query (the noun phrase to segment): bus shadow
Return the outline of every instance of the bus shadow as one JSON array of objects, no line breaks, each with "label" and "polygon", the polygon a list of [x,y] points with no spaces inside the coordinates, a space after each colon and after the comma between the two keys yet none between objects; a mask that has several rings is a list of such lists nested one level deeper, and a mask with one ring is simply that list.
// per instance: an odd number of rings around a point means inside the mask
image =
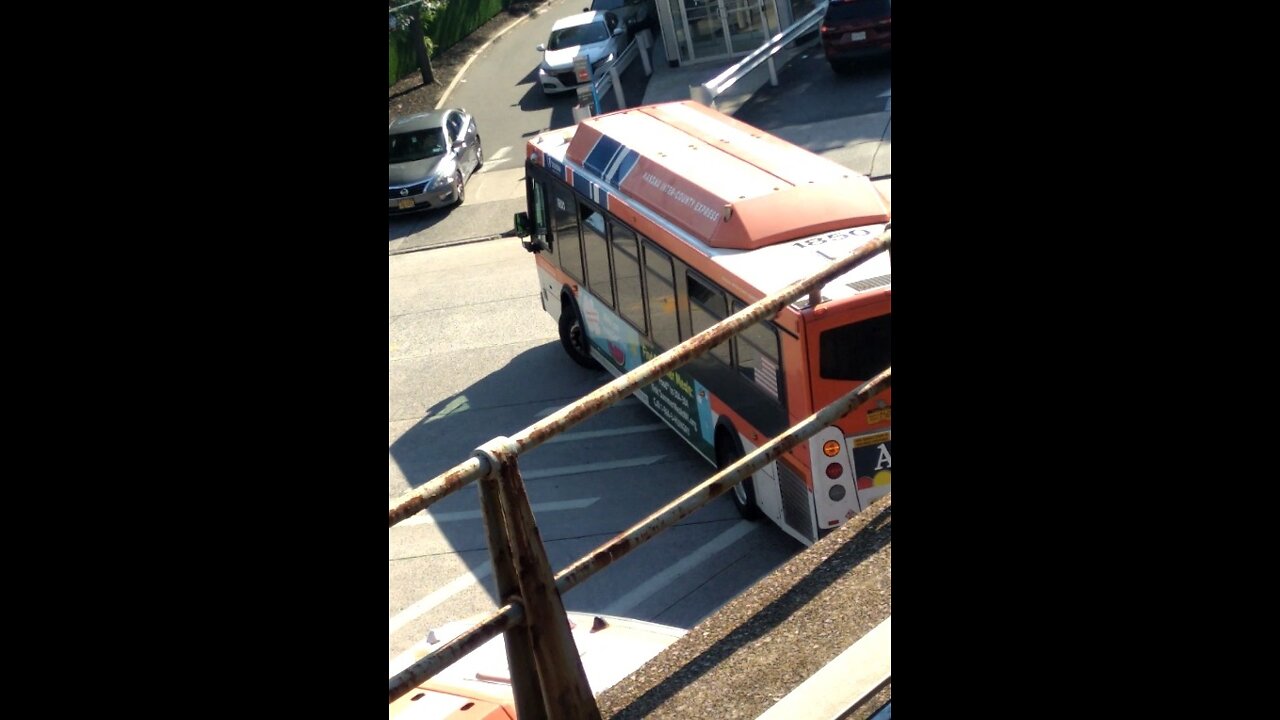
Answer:
[{"label": "bus shadow", "polygon": [[[390,455],[411,488],[416,488],[469,458],[476,448],[497,436],[513,434],[539,420],[538,412],[552,406],[559,407],[574,401],[609,380],[607,373],[587,370],[567,361],[558,340],[519,353],[501,368],[461,391],[437,402],[420,414],[420,419],[390,445]],[[406,414],[407,408],[398,413],[393,409],[392,415]],[[530,378],[542,378],[543,382],[529,382]]]}]

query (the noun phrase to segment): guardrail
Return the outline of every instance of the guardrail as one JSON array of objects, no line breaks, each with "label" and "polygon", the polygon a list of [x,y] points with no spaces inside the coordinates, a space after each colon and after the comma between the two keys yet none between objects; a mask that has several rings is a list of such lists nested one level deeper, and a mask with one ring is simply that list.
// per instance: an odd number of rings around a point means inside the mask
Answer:
[{"label": "guardrail", "polygon": [[778,86],[777,71],[774,56],[790,44],[818,27],[825,13],[828,3],[823,1],[812,11],[787,28],[775,35],[760,47],[720,74],[703,84],[690,86],[691,99],[714,108],[716,98],[728,90],[736,83],[758,68],[762,64],[767,64],[771,86]]},{"label": "guardrail", "polygon": [[[621,75],[638,56],[641,60],[646,77],[652,75],[653,69],[650,56],[653,43],[651,31],[646,28],[635,35],[626,48],[611,61],[594,72],[590,86],[595,115],[601,113],[601,101],[610,89],[614,90],[619,108],[626,108],[626,103],[621,81]],[[574,108],[575,122],[591,115],[591,109],[580,105]]]},{"label": "guardrail", "polygon": [[511,437],[497,437],[476,450],[474,456],[390,503],[389,528],[474,481],[479,481],[482,512],[501,607],[476,625],[389,679],[389,703],[394,701],[495,636],[504,633],[517,715],[523,720],[551,717],[592,719],[601,717],[569,628],[561,595],[724,493],[789,450],[891,386],[891,367],[709,478],[553,576],[518,467],[519,456],[602,411],[751,326],[881,252],[891,250],[891,229],[820,271],[767,296]]}]

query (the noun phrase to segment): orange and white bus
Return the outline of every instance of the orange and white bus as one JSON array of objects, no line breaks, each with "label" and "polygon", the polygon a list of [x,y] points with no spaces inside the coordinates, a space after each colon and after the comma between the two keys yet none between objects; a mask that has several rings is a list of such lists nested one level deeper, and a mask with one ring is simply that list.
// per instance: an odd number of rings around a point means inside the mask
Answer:
[{"label": "orange and white bus", "polygon": [[[891,220],[889,202],[864,176],[700,104],[688,101],[625,109],[531,138],[526,147],[527,212],[516,215],[526,249],[535,254],[543,307],[558,320],[562,343],[573,361],[621,375],[772,292],[813,274],[881,232]],[[635,394],[711,463],[723,468],[890,365],[891,279],[889,254],[883,252],[826,285],[815,307],[807,296]],[[889,491],[891,484],[891,390],[887,390],[735,487],[733,500],[745,518],[767,517],[807,545]]]}]

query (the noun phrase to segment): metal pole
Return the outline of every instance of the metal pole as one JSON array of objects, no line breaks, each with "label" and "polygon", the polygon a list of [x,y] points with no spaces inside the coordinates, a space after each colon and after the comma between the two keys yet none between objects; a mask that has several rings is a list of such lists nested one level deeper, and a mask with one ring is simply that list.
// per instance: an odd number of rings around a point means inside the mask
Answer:
[{"label": "metal pole", "polygon": [[650,30],[645,29],[637,36],[642,64],[646,76],[652,76],[652,63],[650,57],[650,48],[652,44],[651,34]]},{"label": "metal pole", "polygon": [[[501,491],[496,477],[488,476],[479,481],[483,516],[499,598],[504,604],[512,598],[519,599],[520,590],[511,549],[512,545],[502,508]],[[525,625],[513,628],[505,633],[505,646],[517,714],[521,719],[546,720],[545,705],[537,678],[536,664],[529,628]]]},{"label": "metal pole", "polygon": [[526,623],[536,659],[538,680],[548,716],[588,720],[600,720],[600,714],[567,621],[567,615],[538,530],[518,468],[518,456],[515,445],[500,438],[486,446],[498,462],[500,496],[510,535],[517,577],[526,613]]},{"label": "metal pole", "polygon": [[626,109],[626,104],[624,94],[616,64],[611,63],[608,69],[616,95],[619,109]]}]

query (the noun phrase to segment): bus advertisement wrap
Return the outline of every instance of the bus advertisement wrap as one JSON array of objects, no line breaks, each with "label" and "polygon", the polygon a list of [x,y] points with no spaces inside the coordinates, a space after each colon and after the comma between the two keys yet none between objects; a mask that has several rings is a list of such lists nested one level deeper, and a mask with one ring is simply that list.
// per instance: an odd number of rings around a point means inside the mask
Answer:
[{"label": "bus advertisement wrap", "polygon": [[[702,384],[677,370],[672,370],[642,391],[649,407],[708,459],[714,458],[714,430],[709,393]],[[659,354],[661,350],[658,346],[648,343],[636,330],[589,294],[584,293],[579,297],[585,326],[591,343],[620,375],[633,370]]]}]

